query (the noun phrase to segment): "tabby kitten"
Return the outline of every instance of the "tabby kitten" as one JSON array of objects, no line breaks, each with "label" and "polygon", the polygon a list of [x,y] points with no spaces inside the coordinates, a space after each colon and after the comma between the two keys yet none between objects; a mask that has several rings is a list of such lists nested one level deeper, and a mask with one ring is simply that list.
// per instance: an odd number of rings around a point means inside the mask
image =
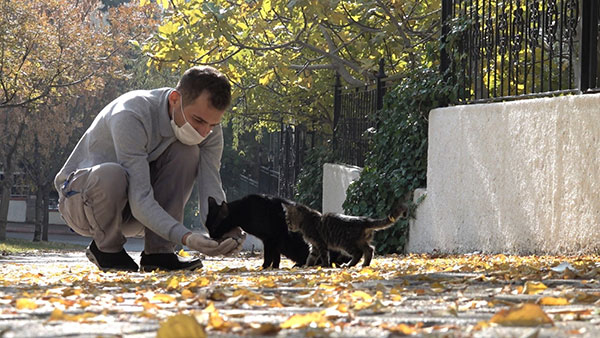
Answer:
[{"label": "tabby kitten", "polygon": [[375,231],[387,228],[394,224],[397,217],[405,216],[407,209],[404,205],[399,203],[394,209],[391,216],[381,219],[374,219],[367,217],[351,216],[335,213],[322,213],[301,204],[285,205],[287,222],[289,230],[302,232],[305,240],[311,244],[311,250],[306,264],[310,266],[319,261],[325,267],[332,266],[328,250],[339,250],[350,255],[353,259],[345,266],[355,266],[364,255],[363,267],[370,265],[374,252],[374,248],[371,242],[374,236]]}]

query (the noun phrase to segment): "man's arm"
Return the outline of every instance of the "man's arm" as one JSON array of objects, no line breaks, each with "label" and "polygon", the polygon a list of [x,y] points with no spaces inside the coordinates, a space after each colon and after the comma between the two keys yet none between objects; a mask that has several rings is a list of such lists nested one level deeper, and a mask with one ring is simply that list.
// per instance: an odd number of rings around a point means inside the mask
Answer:
[{"label": "man's arm", "polygon": [[182,244],[182,238],[189,230],[176,220],[163,209],[154,198],[154,194],[151,184],[147,147],[148,137],[143,124],[138,118],[136,114],[127,111],[123,111],[113,115],[109,122],[118,162],[126,169],[128,176],[128,199],[133,217],[157,234],[164,238],[176,243]]},{"label": "man's arm", "polygon": [[214,127],[212,134],[203,142],[199,145],[200,149],[200,161],[198,171],[197,183],[199,198],[199,208],[202,221],[204,223],[208,213],[208,196],[214,197],[219,202],[224,201],[226,197],[222,186],[222,182],[220,173],[221,161],[224,145],[222,127],[218,125]]}]

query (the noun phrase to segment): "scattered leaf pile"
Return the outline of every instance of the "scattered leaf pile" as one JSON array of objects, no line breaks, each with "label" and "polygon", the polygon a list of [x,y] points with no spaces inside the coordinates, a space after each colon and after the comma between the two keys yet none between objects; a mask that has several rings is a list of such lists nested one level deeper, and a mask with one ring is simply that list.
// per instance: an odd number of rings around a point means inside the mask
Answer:
[{"label": "scattered leaf pile", "polygon": [[591,334],[600,318],[600,285],[598,281],[600,259],[595,256],[570,257],[483,255],[437,256],[418,255],[377,257],[369,268],[356,267],[350,269],[292,268],[292,262],[284,259],[280,270],[261,270],[261,258],[244,257],[220,259],[204,259],[204,269],[195,272],[105,273],[98,270],[81,255],[68,262],[40,262],[5,259],[0,266],[0,331],[15,333],[27,327],[40,326],[47,330],[71,327],[86,330],[85,326],[102,328],[101,335],[144,334],[157,337],[210,336],[217,334],[270,335],[295,332],[310,336],[349,336],[364,335],[379,336],[441,333],[472,333],[485,330],[502,335],[502,330],[536,327],[551,334]]}]

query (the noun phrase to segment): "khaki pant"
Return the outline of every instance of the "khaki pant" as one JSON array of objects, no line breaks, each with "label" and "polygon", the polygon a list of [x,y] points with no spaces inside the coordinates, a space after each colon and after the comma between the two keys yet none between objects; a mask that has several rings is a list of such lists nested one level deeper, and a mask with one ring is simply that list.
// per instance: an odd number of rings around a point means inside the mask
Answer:
[{"label": "khaki pant", "polygon": [[[128,186],[128,174],[122,166],[116,163],[103,163],[92,167],[79,169],[69,175],[68,183],[59,194],[59,211],[68,225],[80,235],[92,237],[101,251],[111,253],[118,252],[122,249],[127,237],[141,236],[145,238],[144,251],[148,254],[173,252],[175,244],[159,236],[132,217],[128,202],[127,190]],[[191,194],[196,176],[199,162],[199,147],[185,145],[179,142],[174,142],[160,156],[157,160],[150,163],[150,177],[155,199],[170,215],[180,222],[183,222],[184,207]]]}]

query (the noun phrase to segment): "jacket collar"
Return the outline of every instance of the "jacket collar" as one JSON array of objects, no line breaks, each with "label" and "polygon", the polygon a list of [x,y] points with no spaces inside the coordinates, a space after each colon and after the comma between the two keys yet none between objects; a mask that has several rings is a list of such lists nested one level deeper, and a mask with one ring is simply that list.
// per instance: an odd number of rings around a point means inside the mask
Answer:
[{"label": "jacket collar", "polygon": [[169,107],[168,98],[170,94],[175,89],[171,88],[164,88],[166,89],[162,95],[160,102],[159,113],[159,124],[160,132],[161,136],[166,137],[175,137],[174,133],[171,126],[171,119],[169,115]]}]

